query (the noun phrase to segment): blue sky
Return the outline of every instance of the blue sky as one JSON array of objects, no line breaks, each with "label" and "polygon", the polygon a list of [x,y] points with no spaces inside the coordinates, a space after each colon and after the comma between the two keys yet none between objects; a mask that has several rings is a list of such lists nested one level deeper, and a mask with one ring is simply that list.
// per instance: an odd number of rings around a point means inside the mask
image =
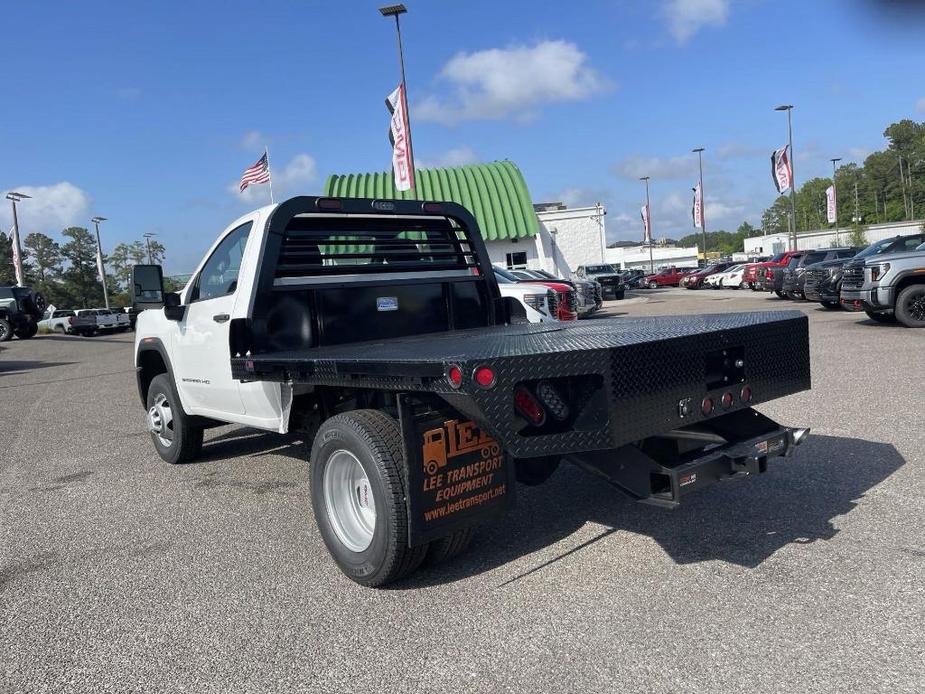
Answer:
[{"label": "blue sky", "polygon": [[[743,220],[756,221],[775,195],[769,175],[768,153],[786,141],[786,116],[771,109],[779,103],[793,103],[796,182],[830,173],[830,156],[856,160],[883,146],[882,129],[902,117],[925,121],[925,17],[916,13],[893,17],[875,0],[603,0],[569,3],[406,0],[410,12],[402,19],[415,151],[419,167],[508,158],[522,167],[534,200],[563,199],[571,205],[606,203],[609,240],[641,236],[642,174],[651,175],[654,234],[679,237],[690,230],[689,201],[697,164],[691,148],[703,145],[708,226],[733,229]],[[104,250],[154,231],[168,248],[167,271],[190,271],[215,235],[238,215],[267,201],[265,186],[237,196],[232,185],[268,144],[278,194],[319,193],[327,174],[387,169],[390,159],[384,98],[399,82],[394,27],[375,10],[382,2],[264,1],[123,3],[86,0],[80,3],[46,2],[14,3],[4,8],[1,59],[7,70],[0,111],[0,190],[25,189],[36,197],[20,206],[23,232],[43,231],[56,236],[68,223],[86,226],[89,215],[104,214]],[[2,206],[0,224],[9,228],[9,210]]]}]

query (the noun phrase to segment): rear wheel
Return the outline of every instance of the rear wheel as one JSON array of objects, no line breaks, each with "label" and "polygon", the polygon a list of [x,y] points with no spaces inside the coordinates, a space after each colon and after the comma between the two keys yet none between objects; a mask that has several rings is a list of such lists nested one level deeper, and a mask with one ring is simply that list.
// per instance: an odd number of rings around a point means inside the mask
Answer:
[{"label": "rear wheel", "polygon": [[879,313],[865,310],[866,315],[872,320],[878,323],[885,324],[893,324],[897,322],[896,316],[891,313]]},{"label": "rear wheel", "polygon": [[36,323],[30,323],[25,326],[15,331],[15,335],[20,339],[30,339],[36,335],[38,331],[38,327]]},{"label": "rear wheel", "polygon": [[898,321],[907,327],[916,328],[921,328],[925,327],[925,285],[913,285],[902,290],[897,299],[895,310],[895,316]]},{"label": "rear wheel", "polygon": [[424,562],[428,565],[437,565],[451,560],[464,552],[469,547],[474,533],[474,529],[470,527],[457,531],[446,537],[435,540],[430,543]]},{"label": "rear wheel", "polygon": [[8,341],[12,339],[14,333],[11,325],[9,321],[5,319],[0,318],[0,342],[4,342]]},{"label": "rear wheel", "polygon": [[311,498],[317,525],[328,550],[343,573],[352,580],[364,586],[378,587],[400,579],[415,570],[424,559],[429,546],[408,547],[408,521],[404,486],[402,440],[398,423],[384,413],[373,410],[358,410],[334,416],[323,423],[315,436],[311,456]]},{"label": "rear wheel", "polygon": [[58,334],[64,335],[67,332],[63,325],[59,324],[58,324],[53,327],[53,331]]},{"label": "rear wheel", "polygon": [[164,461],[172,464],[185,463],[197,457],[201,451],[203,440],[203,427],[193,425],[191,418],[183,410],[173,382],[168,373],[156,375],[152,380],[147,392],[147,425],[157,452]]}]

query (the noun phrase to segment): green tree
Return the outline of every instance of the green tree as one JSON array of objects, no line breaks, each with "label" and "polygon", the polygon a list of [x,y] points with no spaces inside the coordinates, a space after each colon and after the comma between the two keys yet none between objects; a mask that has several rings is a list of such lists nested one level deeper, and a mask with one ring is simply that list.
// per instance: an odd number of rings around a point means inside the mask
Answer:
[{"label": "green tree", "polygon": [[33,275],[40,284],[45,284],[59,276],[62,270],[62,264],[63,260],[60,245],[47,235],[40,233],[31,233],[25,237],[23,246],[32,257]]},{"label": "green tree", "polygon": [[16,281],[12,255],[12,243],[10,238],[0,230],[0,286],[8,286],[15,285]]},{"label": "green tree", "polygon": [[785,196],[779,196],[771,206],[763,212],[761,222],[761,227],[763,234],[767,234],[788,233],[789,229],[790,203],[789,198]]},{"label": "green tree", "polygon": [[86,228],[78,227],[69,227],[61,233],[70,240],[61,247],[61,253],[68,262],[68,266],[61,275],[63,288],[72,305],[77,308],[97,306],[102,304],[103,300],[102,284],[98,281],[96,259],[96,241]]},{"label": "green tree", "polygon": [[110,273],[120,289],[126,288],[130,281],[132,265],[141,264],[147,262],[147,256],[144,244],[140,241],[136,241],[130,244],[124,243],[118,244],[108,256],[108,265]]},{"label": "green tree", "polygon": [[868,228],[864,225],[856,223],[852,225],[848,241],[849,245],[860,248],[863,248],[869,245],[866,233]]}]

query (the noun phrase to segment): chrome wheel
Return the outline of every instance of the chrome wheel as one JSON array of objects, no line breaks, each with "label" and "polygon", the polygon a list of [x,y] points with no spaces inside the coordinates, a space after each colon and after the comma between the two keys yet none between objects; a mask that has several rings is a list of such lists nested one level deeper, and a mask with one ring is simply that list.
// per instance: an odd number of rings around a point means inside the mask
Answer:
[{"label": "chrome wheel", "polygon": [[372,542],[376,521],[376,511],[373,493],[367,474],[355,455],[342,449],[333,452],[326,463],[323,474],[323,492],[328,518],[337,537],[347,548],[354,552],[361,552],[368,548]]},{"label": "chrome wheel", "polygon": [[155,398],[153,405],[149,409],[147,415],[147,423],[149,431],[153,434],[164,447],[171,447],[174,437],[173,415],[171,407],[164,393],[158,393]]}]

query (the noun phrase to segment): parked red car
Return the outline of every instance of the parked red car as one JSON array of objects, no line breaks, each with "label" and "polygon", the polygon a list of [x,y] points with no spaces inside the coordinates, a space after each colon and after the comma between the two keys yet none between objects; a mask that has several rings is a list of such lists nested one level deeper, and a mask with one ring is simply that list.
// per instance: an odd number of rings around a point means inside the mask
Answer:
[{"label": "parked red car", "polygon": [[789,263],[790,256],[801,251],[786,251],[775,255],[767,261],[747,265],[743,274],[743,282],[747,282],[753,291],[759,291],[758,283],[764,279],[766,269],[770,267],[784,267]]},{"label": "parked red car", "polygon": [[654,274],[645,276],[644,285],[651,289],[666,286],[679,286],[682,278],[689,274],[696,271],[696,269],[680,268],[673,266],[669,266]]},{"label": "parked red car", "polygon": [[554,310],[556,318],[561,321],[578,320],[578,299],[575,289],[571,286],[559,282],[553,281],[525,280],[512,274],[506,269],[494,267],[496,273],[509,280],[516,283],[541,285],[553,290],[556,299]]}]

